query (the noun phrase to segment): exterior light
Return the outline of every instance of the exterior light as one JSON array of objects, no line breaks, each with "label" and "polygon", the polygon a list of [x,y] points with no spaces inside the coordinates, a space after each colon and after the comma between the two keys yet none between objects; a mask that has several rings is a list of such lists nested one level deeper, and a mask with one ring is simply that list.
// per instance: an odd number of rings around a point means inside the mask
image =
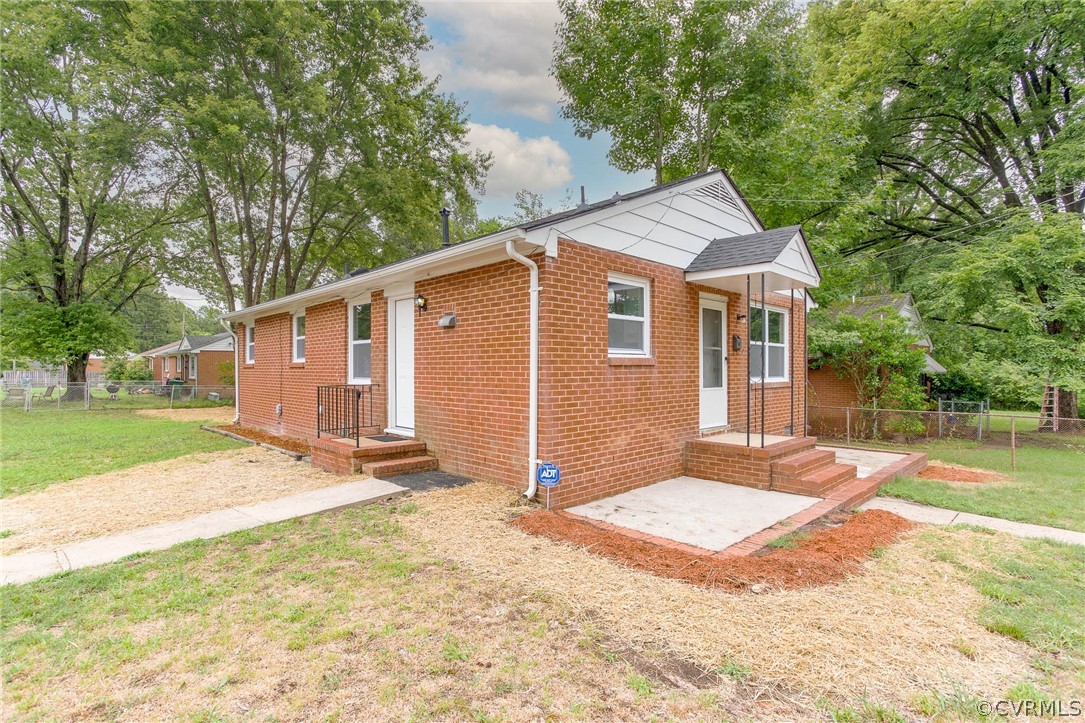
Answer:
[{"label": "exterior light", "polygon": [[427,310],[427,300],[422,294],[418,294],[415,299],[416,308],[419,314]]}]

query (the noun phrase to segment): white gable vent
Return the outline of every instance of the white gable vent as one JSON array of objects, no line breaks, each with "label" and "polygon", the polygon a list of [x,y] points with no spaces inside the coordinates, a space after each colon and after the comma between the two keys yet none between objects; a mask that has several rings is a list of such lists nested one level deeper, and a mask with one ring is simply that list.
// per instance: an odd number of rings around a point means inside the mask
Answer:
[{"label": "white gable vent", "polygon": [[699,188],[692,192],[692,195],[699,196],[710,199],[718,203],[729,206],[737,210],[741,210],[739,204],[729,191],[722,181],[717,181],[713,183]]}]

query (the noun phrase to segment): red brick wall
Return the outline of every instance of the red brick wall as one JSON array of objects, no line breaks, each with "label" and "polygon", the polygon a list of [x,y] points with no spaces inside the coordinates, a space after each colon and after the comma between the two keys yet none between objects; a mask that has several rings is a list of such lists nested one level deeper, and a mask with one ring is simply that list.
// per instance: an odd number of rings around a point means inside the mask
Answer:
[{"label": "red brick wall", "polygon": [[850,379],[838,377],[835,370],[827,365],[815,370],[809,370],[808,374],[809,392],[808,400],[810,405],[815,406],[838,407],[859,407],[858,394],[854,384]]},{"label": "red brick wall", "polygon": [[[417,437],[425,442],[444,470],[482,480],[499,482],[524,487],[528,468],[529,322],[529,273],[526,267],[511,260],[415,283],[415,291],[426,297],[428,309],[415,318],[415,428]],[[436,326],[441,315],[455,310],[458,325],[450,329]]]},{"label": "red brick wall", "polygon": [[195,380],[188,379],[190,384],[194,383],[200,386],[233,386],[233,377],[232,373],[228,375],[228,379],[224,379],[226,375],[218,368],[225,363],[232,363],[235,355],[230,351],[202,351],[196,355],[197,361],[197,376]]},{"label": "red brick wall", "polygon": [[[699,300],[701,291],[728,299],[728,347],[732,333],[744,337],[741,352],[728,351],[728,415],[731,428],[746,428],[746,326],[736,318],[747,311],[743,297],[685,283],[684,270],[568,241],[561,240],[557,258],[548,258],[542,263],[540,457],[561,467],[563,482],[549,493],[552,507],[574,505],[684,474],[685,444],[699,434]],[[607,352],[607,277],[610,271],[651,280],[651,359],[611,359]],[[790,383],[771,384],[765,389],[766,432],[782,434],[791,422]],[[805,354],[796,350],[790,357],[795,382],[795,426],[801,431]],[[800,302],[796,299],[793,334],[800,350],[805,316]],[[751,427],[760,429],[760,392],[752,398]],[[788,309],[790,297],[773,295],[768,302]]]}]

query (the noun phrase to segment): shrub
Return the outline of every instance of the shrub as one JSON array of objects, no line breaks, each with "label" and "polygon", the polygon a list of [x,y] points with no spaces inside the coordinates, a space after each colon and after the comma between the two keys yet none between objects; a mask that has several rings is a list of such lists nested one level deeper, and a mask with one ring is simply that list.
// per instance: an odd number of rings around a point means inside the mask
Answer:
[{"label": "shrub", "polygon": [[235,382],[235,366],[233,361],[228,361],[218,364],[218,370],[220,374],[219,380],[223,385],[233,386]]}]

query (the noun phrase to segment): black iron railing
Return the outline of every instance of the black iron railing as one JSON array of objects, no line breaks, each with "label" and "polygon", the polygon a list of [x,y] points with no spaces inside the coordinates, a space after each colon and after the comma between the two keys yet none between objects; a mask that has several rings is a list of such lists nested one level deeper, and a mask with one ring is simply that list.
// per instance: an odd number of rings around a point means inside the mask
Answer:
[{"label": "black iron railing", "polygon": [[360,445],[360,429],[374,426],[373,397],[373,386],[317,386],[317,438],[323,435],[355,439],[356,446]]}]

